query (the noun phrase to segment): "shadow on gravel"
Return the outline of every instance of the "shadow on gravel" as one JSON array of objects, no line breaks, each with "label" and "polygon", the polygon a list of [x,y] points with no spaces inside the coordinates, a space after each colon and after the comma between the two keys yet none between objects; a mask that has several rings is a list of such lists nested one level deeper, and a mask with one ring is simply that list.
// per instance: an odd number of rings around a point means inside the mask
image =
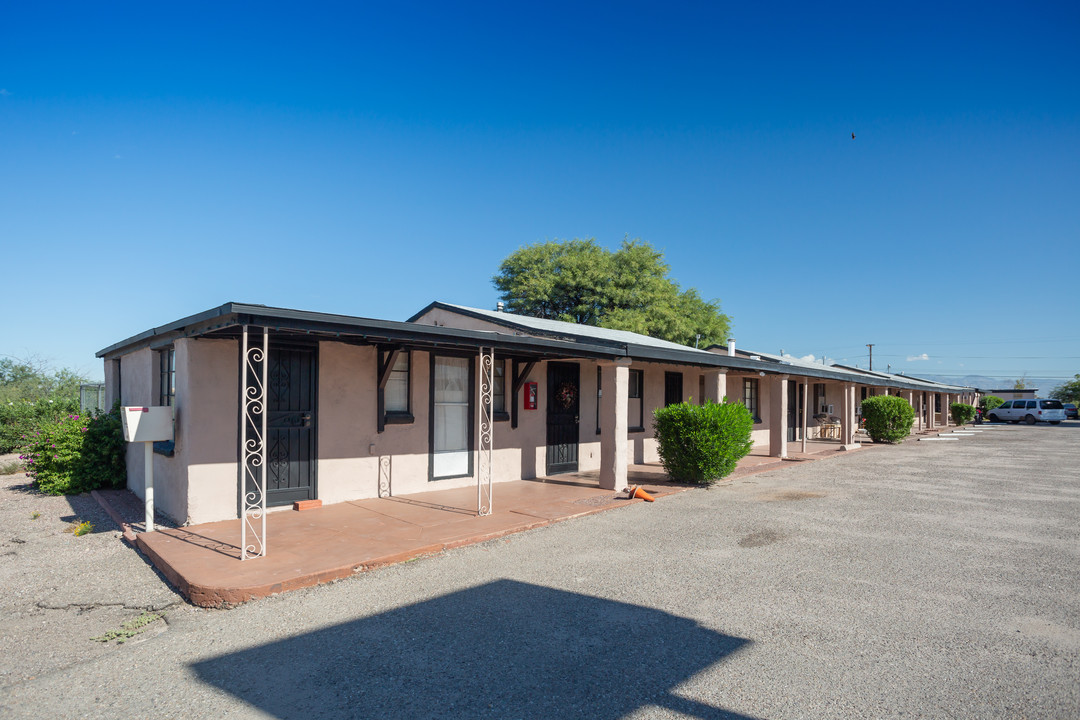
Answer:
[{"label": "shadow on gravel", "polygon": [[652,609],[514,581],[502,580],[391,611],[193,664],[197,677],[278,718],[348,717],[365,718],[476,718],[546,718],[567,715],[600,719],[622,717],[642,707],[656,706],[704,720],[734,720],[748,717],[674,694],[675,687],[751,642],[703,628],[696,622]]}]

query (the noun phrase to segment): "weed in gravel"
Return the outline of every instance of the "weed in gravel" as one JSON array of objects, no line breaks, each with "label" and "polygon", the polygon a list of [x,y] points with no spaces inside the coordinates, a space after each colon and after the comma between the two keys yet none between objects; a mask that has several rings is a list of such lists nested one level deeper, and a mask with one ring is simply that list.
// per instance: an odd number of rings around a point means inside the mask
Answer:
[{"label": "weed in gravel", "polygon": [[100,642],[109,642],[115,640],[119,645],[145,631],[146,627],[163,617],[160,613],[153,613],[145,612],[138,617],[123,623],[118,630],[111,630],[100,636],[91,638],[92,640]]},{"label": "weed in gravel", "polygon": [[41,514],[39,511],[33,511],[31,514],[31,520],[35,520],[39,518],[40,518]]},{"label": "weed in gravel", "polygon": [[22,462],[18,460],[11,460],[13,461],[0,462],[0,475],[12,475],[23,471],[24,467]]},{"label": "weed in gravel", "polygon": [[94,525],[88,521],[74,520],[63,532],[69,532],[77,536],[86,535],[94,531]]}]

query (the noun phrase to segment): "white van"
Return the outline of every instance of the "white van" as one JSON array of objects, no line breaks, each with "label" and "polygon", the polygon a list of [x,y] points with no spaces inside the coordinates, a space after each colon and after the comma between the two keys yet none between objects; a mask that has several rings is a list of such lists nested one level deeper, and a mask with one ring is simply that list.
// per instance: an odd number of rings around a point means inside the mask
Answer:
[{"label": "white van", "polygon": [[992,421],[1008,421],[1014,423],[1025,422],[1031,426],[1039,422],[1048,422],[1055,425],[1065,419],[1065,412],[1063,404],[1059,400],[1041,399],[1032,400],[1016,400],[1008,401],[988,412],[988,419]]}]

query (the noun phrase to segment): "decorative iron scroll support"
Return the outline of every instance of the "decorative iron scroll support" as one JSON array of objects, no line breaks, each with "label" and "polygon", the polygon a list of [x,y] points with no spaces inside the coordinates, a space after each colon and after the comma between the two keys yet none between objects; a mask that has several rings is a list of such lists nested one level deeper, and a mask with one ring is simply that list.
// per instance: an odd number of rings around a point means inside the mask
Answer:
[{"label": "decorative iron scroll support", "polygon": [[493,428],[494,348],[480,348],[480,369],[478,431],[477,496],[477,514],[481,516],[490,515],[492,511],[492,436]]},{"label": "decorative iron scroll support", "polygon": [[391,487],[391,456],[384,455],[379,457],[379,479],[378,496],[381,498],[392,496]]},{"label": "decorative iron scroll support", "polygon": [[262,345],[250,347],[248,326],[244,325],[242,334],[241,403],[242,410],[241,433],[242,474],[241,487],[242,498],[241,559],[266,556],[266,480],[267,396],[268,342],[269,332],[267,328],[262,327]]}]

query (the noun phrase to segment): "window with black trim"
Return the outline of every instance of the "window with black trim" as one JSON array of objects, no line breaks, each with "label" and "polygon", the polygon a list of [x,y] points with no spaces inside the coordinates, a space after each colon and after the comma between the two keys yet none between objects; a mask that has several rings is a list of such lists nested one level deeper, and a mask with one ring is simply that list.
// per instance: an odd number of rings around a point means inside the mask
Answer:
[{"label": "window with black trim", "polygon": [[753,417],[755,424],[762,423],[758,413],[758,380],[755,378],[744,378],[743,397],[743,403]]},{"label": "window with black trim", "polygon": [[493,365],[493,376],[492,399],[493,419],[497,421],[508,421],[510,418],[506,405],[506,361],[496,359]]},{"label": "window with black trim", "polygon": [[175,351],[172,347],[158,351],[159,371],[159,406],[173,406],[175,402]]},{"label": "window with black trim", "polygon": [[813,388],[813,409],[815,414],[826,413],[826,408],[825,404],[826,400],[826,392],[825,383],[814,383]]},{"label": "window with black trim", "polygon": [[630,368],[628,382],[628,430],[636,432],[644,431],[643,376],[643,370]]},{"label": "window with black trim", "polygon": [[398,355],[388,377],[384,390],[384,405],[385,423],[413,423],[413,416],[411,412],[411,353],[407,351],[401,351]]},{"label": "window with black trim", "polygon": [[602,396],[602,368],[598,365],[596,369],[597,392],[596,393],[596,434],[601,434],[600,417],[600,408]]}]

